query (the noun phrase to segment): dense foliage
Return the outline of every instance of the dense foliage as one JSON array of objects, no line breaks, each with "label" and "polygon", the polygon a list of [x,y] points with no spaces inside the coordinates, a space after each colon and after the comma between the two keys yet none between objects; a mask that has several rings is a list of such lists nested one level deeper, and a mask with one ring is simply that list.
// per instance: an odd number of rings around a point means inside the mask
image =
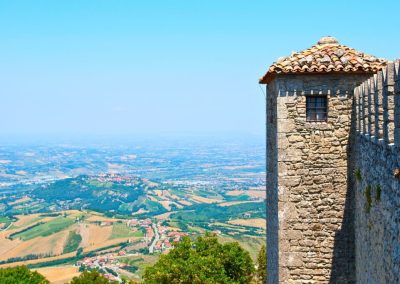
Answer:
[{"label": "dense foliage", "polygon": [[0,269],[0,283],[5,284],[27,284],[25,283],[34,284],[45,284],[50,283],[47,279],[37,272],[33,271],[31,271],[25,266],[16,266],[16,267]]},{"label": "dense foliage", "polygon": [[179,212],[173,214],[172,217],[178,219],[185,220],[186,223],[208,223],[212,220],[226,221],[233,218],[242,218],[244,213],[245,212],[250,214],[251,218],[266,218],[265,203],[263,202],[256,202],[252,203],[245,203],[229,206],[223,207],[216,204],[204,204],[206,203],[192,205],[185,208],[186,209]]},{"label": "dense foliage", "polygon": [[248,252],[242,249],[238,243],[231,243],[221,244],[215,236],[208,234],[205,236],[193,241],[188,237],[183,238],[168,254],[162,255],[155,265],[146,269],[144,276],[144,283],[151,284],[171,284],[175,283],[190,284],[214,283],[239,284],[250,283],[254,269],[253,263]]},{"label": "dense foliage", "polygon": [[[132,204],[131,208],[127,212],[136,211],[136,203],[140,196],[144,196],[144,184],[138,181],[138,184],[133,187],[124,183],[100,183],[87,176],[78,176],[80,177],[59,180],[45,186],[41,186],[35,189],[32,193],[36,198],[41,199],[50,204],[58,204],[67,202],[70,209],[79,209],[83,206],[88,209],[101,212],[109,211],[113,211],[125,213],[126,209],[126,204]],[[124,205],[124,209],[120,210],[120,205]]]},{"label": "dense foliage", "polygon": [[261,248],[257,257],[257,268],[255,277],[258,284],[259,283],[266,283],[266,272],[267,267],[266,264],[267,260],[266,253],[266,247],[263,245]]},{"label": "dense foliage", "polygon": [[63,250],[63,253],[67,253],[76,251],[77,250],[82,239],[81,235],[77,233],[74,231],[70,231],[69,234],[66,244]]},{"label": "dense foliage", "polygon": [[71,284],[116,284],[117,282],[106,279],[103,275],[98,272],[94,270],[92,271],[85,271],[78,276],[73,278],[70,283]]}]

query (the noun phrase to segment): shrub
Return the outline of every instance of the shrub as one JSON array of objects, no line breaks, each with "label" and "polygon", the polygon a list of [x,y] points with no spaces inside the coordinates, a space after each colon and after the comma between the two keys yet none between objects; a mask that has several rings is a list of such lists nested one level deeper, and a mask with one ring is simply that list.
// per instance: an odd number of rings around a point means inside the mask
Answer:
[{"label": "shrub", "polygon": [[365,190],[366,204],[366,209],[367,213],[369,213],[372,205],[371,187],[370,185],[369,185],[368,184]]},{"label": "shrub", "polygon": [[199,237],[197,240],[193,241],[188,237],[184,237],[181,242],[177,243],[174,248],[166,255],[162,255],[155,265],[146,269],[144,275],[144,283],[151,284],[166,283],[199,284],[203,283],[240,284],[250,283],[255,268],[248,252],[241,248],[237,242],[221,244],[215,236],[207,234],[203,237]]},{"label": "shrub", "polygon": [[117,284],[117,282],[115,281],[111,281],[106,278],[96,270],[91,270],[93,271],[86,271],[82,272],[79,276],[74,277],[71,281],[70,284]]},{"label": "shrub", "polygon": [[70,231],[65,245],[63,251],[63,253],[67,253],[76,251],[77,250],[82,239],[81,235],[77,233],[74,231]]},{"label": "shrub", "polygon": [[381,187],[379,183],[376,187],[376,200],[379,201],[381,200]]},{"label": "shrub", "polygon": [[264,244],[261,248],[257,257],[257,268],[255,278],[256,283],[266,283],[266,274],[267,270],[266,263],[267,258],[266,255],[266,248]]},{"label": "shrub", "polygon": [[359,168],[354,171],[354,175],[357,181],[361,181],[362,179],[361,171]]},{"label": "shrub", "polygon": [[37,272],[35,271],[31,271],[25,266],[17,266],[15,267],[0,269],[0,283],[17,284],[25,284],[27,283],[32,284],[46,284],[50,283],[46,278]]}]

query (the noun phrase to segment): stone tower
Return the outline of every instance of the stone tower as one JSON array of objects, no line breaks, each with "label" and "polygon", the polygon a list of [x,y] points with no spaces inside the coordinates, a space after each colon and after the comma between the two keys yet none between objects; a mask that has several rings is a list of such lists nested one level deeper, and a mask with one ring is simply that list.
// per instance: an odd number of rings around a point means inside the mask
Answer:
[{"label": "stone tower", "polygon": [[260,84],[267,84],[267,233],[268,283],[355,283],[354,226],[354,192],[350,186],[352,177],[352,141],[354,137],[355,125],[353,97],[354,88],[379,70],[385,65],[385,61],[340,44],[333,37],[323,37],[311,48],[277,60],[260,80]]}]

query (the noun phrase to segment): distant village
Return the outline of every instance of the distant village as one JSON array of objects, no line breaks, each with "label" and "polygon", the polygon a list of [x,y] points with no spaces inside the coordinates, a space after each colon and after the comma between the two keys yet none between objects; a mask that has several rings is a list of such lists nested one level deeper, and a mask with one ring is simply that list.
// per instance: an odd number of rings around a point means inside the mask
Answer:
[{"label": "distant village", "polygon": [[[118,260],[123,257],[132,256],[138,256],[142,254],[137,251],[143,249],[147,250],[149,254],[156,253],[162,253],[166,252],[172,248],[174,243],[180,241],[183,237],[189,235],[186,233],[180,232],[176,230],[171,230],[171,227],[166,227],[161,225],[161,220],[155,223],[149,218],[141,220],[137,219],[131,219],[126,221],[126,225],[133,231],[141,230],[145,231],[145,235],[142,241],[129,246],[125,249],[85,258],[76,262],[76,266],[80,267],[80,270],[98,270],[104,273],[105,277],[113,281],[122,282],[121,273],[122,270],[129,271],[129,265]],[[99,226],[108,226],[112,225],[113,221],[102,221]]]}]

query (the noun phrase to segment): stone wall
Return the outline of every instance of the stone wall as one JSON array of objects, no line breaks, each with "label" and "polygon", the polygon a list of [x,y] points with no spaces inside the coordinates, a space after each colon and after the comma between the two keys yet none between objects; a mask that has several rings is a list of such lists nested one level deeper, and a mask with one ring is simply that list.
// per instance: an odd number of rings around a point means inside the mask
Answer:
[{"label": "stone wall", "polygon": [[355,89],[354,117],[357,131],[354,145],[352,149],[354,161],[352,184],[355,190],[355,221],[356,273],[357,283],[400,283],[400,179],[396,175],[400,165],[400,99],[399,62],[390,63],[386,69],[371,77]]},{"label": "stone wall", "polygon": [[[354,192],[350,186],[353,182],[348,170],[353,168],[353,151],[348,151],[355,139],[356,121],[351,114],[355,111],[353,103],[354,88],[370,76],[363,74],[335,74],[305,75],[278,75],[267,87],[268,96],[267,103],[267,219],[268,283],[282,283],[351,283],[355,282],[354,215]],[[317,95],[323,94],[328,96],[328,122],[306,122],[306,95]]]}]

